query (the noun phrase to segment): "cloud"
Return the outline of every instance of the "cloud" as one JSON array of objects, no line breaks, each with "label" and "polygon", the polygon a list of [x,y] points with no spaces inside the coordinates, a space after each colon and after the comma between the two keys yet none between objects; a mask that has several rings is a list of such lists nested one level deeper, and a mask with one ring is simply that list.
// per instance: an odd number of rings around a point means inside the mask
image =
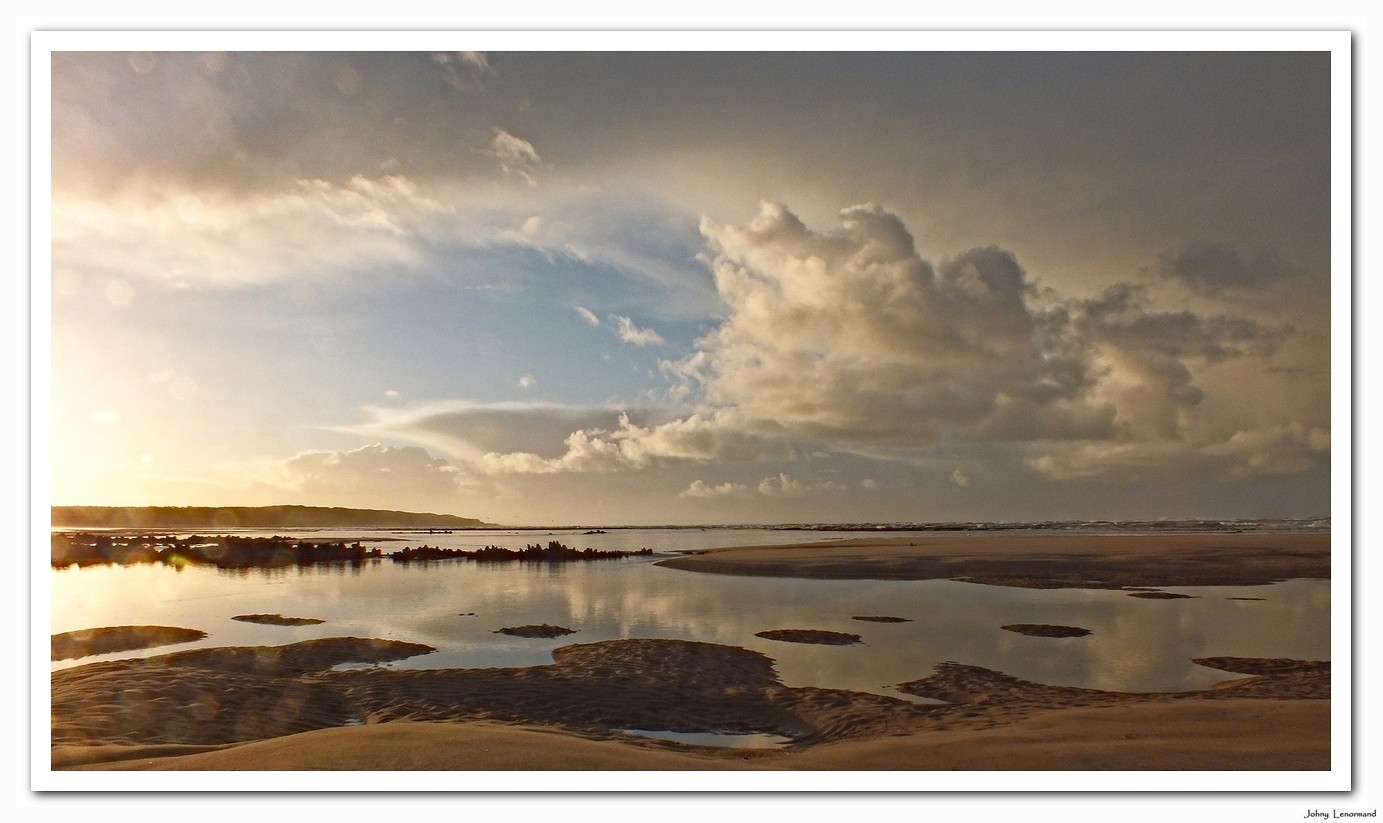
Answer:
[{"label": "cloud", "polygon": [[487,54],[483,52],[463,51],[434,53],[431,60],[441,69],[443,78],[448,84],[459,91],[470,92],[481,88],[484,78],[495,74],[489,63]]},{"label": "cloud", "polygon": [[757,486],[759,494],[767,497],[784,498],[797,498],[821,492],[836,492],[843,491],[846,487],[833,481],[819,481],[812,483],[806,483],[785,473],[780,473],[775,476],[765,477]]},{"label": "cloud", "polygon": [[534,174],[541,159],[531,143],[500,128],[495,128],[488,146],[488,152],[498,160],[501,168],[506,174],[515,175],[531,186],[537,183]]},{"label": "cloud", "polygon": [[730,497],[745,497],[749,492],[748,486],[739,483],[725,482],[715,486],[709,486],[704,481],[696,480],[691,483],[689,487],[678,494],[678,497],[698,499],[710,499]]},{"label": "cloud", "polygon": [[968,488],[970,484],[970,478],[963,472],[959,469],[955,469],[950,476],[951,483],[962,488]]},{"label": "cloud", "polygon": [[457,58],[462,62],[470,65],[482,71],[489,71],[490,69],[487,54],[485,52],[469,51],[456,52]]},{"label": "cloud", "polygon": [[517,379],[517,383],[520,388],[527,389],[532,388],[537,382],[535,377],[529,374],[526,374]]},{"label": "cloud", "polygon": [[416,510],[422,508],[455,508],[462,485],[467,479],[458,468],[447,461],[433,457],[424,449],[414,446],[395,447],[374,444],[347,451],[307,451],[287,459],[223,464],[217,467],[221,474],[238,481],[275,490],[285,499],[306,504],[315,503],[373,508],[394,507]]},{"label": "cloud", "polygon": [[1163,254],[1151,272],[1154,277],[1179,282],[1202,295],[1217,295],[1227,292],[1258,291],[1284,281],[1301,278],[1306,272],[1287,261],[1277,250],[1269,248],[1260,249],[1247,256],[1231,246],[1205,241],[1193,241],[1176,251]]},{"label": "cloud", "polygon": [[665,341],[657,332],[651,329],[641,328],[634,324],[630,318],[623,316],[615,316],[611,318],[616,322],[618,336],[623,341],[637,346],[664,345]]},{"label": "cloud", "polygon": [[714,414],[694,414],[686,418],[648,425],[633,424],[628,415],[621,413],[616,428],[584,428],[571,432],[564,441],[564,451],[559,455],[547,457],[531,452],[486,453],[478,462],[478,470],[488,473],[556,474],[574,472],[608,472],[644,468],[670,462],[749,462],[790,457],[790,449],[782,442],[745,433],[728,420]]},{"label": "cloud", "polygon": [[129,189],[95,198],[55,198],[52,206],[54,271],[159,280],[178,286],[201,285],[231,287],[308,275],[326,275],[382,263],[416,267],[424,260],[420,238],[437,234],[453,214],[453,207],[428,197],[414,182],[403,176],[355,177],[340,184],[318,179],[300,179],[284,190],[241,197],[228,192],[196,191],[156,187]]},{"label": "cloud", "polygon": [[[1123,475],[1137,463],[1209,466],[1225,479],[1304,465],[1279,437],[1271,457],[1231,460],[1254,439],[1246,434],[1231,448],[1233,431],[1216,430],[1200,413],[1207,392],[1197,376],[1222,363],[1272,357],[1292,331],[1237,316],[1157,310],[1141,286],[1118,283],[1092,298],[1068,300],[1031,282],[1013,254],[993,246],[975,248],[934,265],[920,257],[901,219],[872,204],[845,209],[838,230],[815,232],[781,204],[763,203],[757,217],[742,227],[701,221],[724,317],[687,356],[659,364],[670,383],[668,397],[692,409],[678,417],[620,414],[614,423],[589,419],[546,448],[498,448],[468,455],[478,472],[545,474],[634,470],[666,462],[747,461],[789,458],[798,448],[892,459],[925,460],[939,444],[1004,449],[1044,476]],[[622,340],[638,345],[661,343],[661,336],[615,314],[610,318]],[[782,496],[802,492],[800,482],[782,475],[760,484],[761,493]],[[560,418],[543,412],[549,425]]]},{"label": "cloud", "polygon": [[794,497],[799,496],[804,492],[801,482],[784,473],[780,473],[776,476],[764,478],[758,485],[758,492],[764,496],[777,497]]},{"label": "cloud", "polygon": [[578,430],[604,430],[618,427],[622,412],[616,409],[576,407],[531,402],[484,404],[457,401],[422,404],[404,408],[368,406],[363,410],[369,419],[363,423],[334,427],[334,431],[363,437],[411,441],[441,452],[462,463],[477,464],[485,454],[527,450],[549,455],[560,455],[570,434]]},{"label": "cloud", "polygon": [[582,306],[573,307],[577,313],[585,322],[594,327],[600,325],[601,321],[592,311]]},{"label": "cloud", "polygon": [[[1088,300],[1064,300],[1033,285],[1013,255],[994,246],[976,248],[934,266],[920,258],[902,221],[874,205],[843,210],[839,231],[816,233],[779,203],[766,203],[747,226],[722,226],[703,219],[702,230],[715,253],[711,265],[727,317],[686,358],[661,364],[676,400],[699,398],[699,410],[684,419],[643,427],[623,421],[617,429],[584,429],[570,434],[564,456],[542,458],[532,453],[488,456],[493,469],[544,473],[643,467],[662,460],[705,460],[770,451],[753,445],[804,443],[876,457],[920,457],[939,441],[996,444],[1075,443],[1083,448],[1067,451],[1071,471],[1091,471],[1105,456],[1114,470],[1138,454],[1156,461],[1183,442],[1216,443],[1198,428],[1197,410],[1204,396],[1192,369],[1240,358],[1265,358],[1274,353],[1291,330],[1267,327],[1245,318],[1154,311],[1142,288],[1121,283]],[[615,316],[623,340],[650,340],[627,318]],[[789,494],[795,491],[784,475],[760,485],[764,493]],[[1064,469],[1040,458],[1034,467],[1054,477]]]},{"label": "cloud", "polygon": [[715,252],[712,266],[719,293],[729,309],[725,321],[701,342],[700,351],[664,370],[684,377],[683,391],[699,387],[710,404],[731,407],[750,424],[776,423],[789,437],[868,454],[916,452],[941,438],[988,439],[1098,438],[1112,436],[1112,409],[1085,396],[1093,377],[1091,352],[1070,340],[1068,316],[1029,302],[1034,292],[1013,255],[993,247],[974,249],[935,267],[918,256],[911,236],[897,217],[869,204],[841,212],[842,228],[831,233],[814,233],[781,204],[764,203],[758,216],[746,226],[723,226],[703,219],[702,230]]},{"label": "cloud", "polygon": [[1075,444],[1030,459],[1027,466],[1047,479],[1064,481],[1100,479],[1141,480],[1188,474],[1211,477],[1226,482],[1327,470],[1329,464],[1330,436],[1327,430],[1294,422],[1238,431],[1223,440],[1208,442],[1173,440],[1109,443]]}]

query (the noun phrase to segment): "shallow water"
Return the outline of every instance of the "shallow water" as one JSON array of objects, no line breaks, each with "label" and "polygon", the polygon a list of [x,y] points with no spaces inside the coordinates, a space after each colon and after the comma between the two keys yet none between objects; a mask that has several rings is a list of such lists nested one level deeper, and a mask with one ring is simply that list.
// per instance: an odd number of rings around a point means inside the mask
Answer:
[{"label": "shallow water", "polygon": [[792,739],[784,736],[764,733],[732,734],[693,732],[678,732],[654,730],[622,729],[618,730],[632,735],[693,745],[748,749],[769,749],[782,747],[792,743]]},{"label": "shallow water", "polygon": [[[892,685],[927,676],[937,662],[951,661],[982,666],[1042,683],[1124,691],[1196,690],[1239,676],[1198,666],[1190,658],[1224,656],[1329,659],[1330,581],[1295,580],[1269,586],[1175,588],[1193,599],[1153,600],[1129,597],[1125,592],[1072,589],[1033,590],[944,581],[844,581],[722,576],[657,567],[662,556],[551,565],[457,561],[399,564],[386,560],[350,565],[239,571],[157,565],[74,568],[50,572],[52,633],[112,625],[166,625],[202,629],[210,636],[198,642],[52,663],[54,670],[104,659],[151,655],[195,647],[280,644],[331,636],[379,637],[435,645],[436,653],[388,664],[400,668],[505,667],[549,664],[553,648],[619,638],[674,638],[741,646],[772,656],[784,684],[840,688],[904,697]],[[366,542],[391,551],[411,543],[473,548],[492,543],[513,548],[554,538],[583,548],[676,550],[859,535],[743,530],[612,530],[609,534],[460,532],[448,535],[372,534]],[[863,643],[847,646],[811,645],[760,639],[755,632],[784,628],[821,629],[860,635]],[[1001,630],[1012,623],[1046,623],[1091,629],[1087,637],[1043,639]],[[554,640],[495,634],[500,628],[545,622],[577,630]],[[233,621],[234,614],[271,613],[324,619],[321,625],[275,626]],[[883,623],[852,620],[857,614],[905,617],[911,622]],[[328,533],[302,533],[309,539],[336,539]]]}]

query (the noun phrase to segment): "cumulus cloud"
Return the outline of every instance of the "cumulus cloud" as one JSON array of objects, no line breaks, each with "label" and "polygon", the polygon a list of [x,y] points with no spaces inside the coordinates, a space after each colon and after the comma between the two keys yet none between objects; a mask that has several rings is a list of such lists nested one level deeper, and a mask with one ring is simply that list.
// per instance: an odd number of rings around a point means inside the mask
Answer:
[{"label": "cumulus cloud", "polygon": [[520,388],[527,389],[531,388],[536,385],[537,381],[533,375],[525,374],[518,378],[517,384]]},{"label": "cumulus cloud", "polygon": [[868,204],[843,211],[840,231],[814,233],[781,204],[767,203],[747,226],[723,226],[704,220],[701,228],[716,253],[712,266],[719,292],[729,309],[727,319],[701,342],[702,351],[669,370],[693,378],[711,404],[732,407],[748,421],[779,423],[795,438],[858,451],[905,450],[946,437],[1008,436],[1013,439],[1109,435],[1110,410],[1088,402],[1082,393],[1091,378],[1088,352],[1062,343],[1061,318],[1029,304],[1025,273],[1011,254],[993,247],[973,250],[935,267],[918,256],[910,234],[896,216]]},{"label": "cumulus cloud", "polygon": [[792,497],[799,496],[804,492],[801,482],[784,473],[780,473],[776,476],[764,478],[758,485],[759,494],[772,497]]},{"label": "cumulus cloud", "polygon": [[601,322],[597,315],[588,309],[582,306],[575,306],[575,311],[586,323],[594,327],[599,326]]},{"label": "cumulus cloud", "polygon": [[488,152],[497,159],[502,170],[507,174],[517,176],[529,185],[536,185],[535,171],[542,160],[530,142],[499,128],[495,128],[488,146]]},{"label": "cumulus cloud", "polygon": [[[1236,316],[1158,310],[1140,286],[1119,283],[1095,297],[1070,301],[1032,283],[1013,254],[994,246],[975,248],[934,265],[920,257],[902,220],[872,204],[848,208],[835,231],[814,232],[782,204],[764,202],[757,217],[742,227],[702,220],[713,276],[725,310],[724,319],[683,358],[661,363],[672,400],[692,404],[693,412],[671,420],[635,422],[623,415],[616,426],[588,426],[568,431],[559,454],[522,450],[486,452],[480,463],[489,472],[550,473],[641,468],[664,461],[781,459],[800,446],[878,457],[922,460],[938,443],[983,445],[1039,453],[1028,465],[1048,477],[1069,477],[1171,461],[1204,461],[1221,477],[1236,478],[1306,464],[1288,457],[1292,435],[1265,439],[1245,434],[1231,447],[1232,432],[1216,432],[1200,418],[1205,392],[1197,375],[1225,361],[1270,358],[1292,331]],[[611,317],[624,341],[642,345],[662,340],[621,315]],[[759,484],[761,493],[782,496],[801,492],[800,482],[782,475]],[[1255,448],[1273,453],[1256,460],[1246,456]]]},{"label": "cumulus cloud", "polygon": [[627,469],[640,469],[666,462],[692,461],[747,462],[790,457],[790,447],[777,440],[759,437],[741,431],[732,421],[715,414],[694,414],[686,418],[645,425],[634,424],[623,412],[615,428],[588,428],[571,432],[564,440],[564,450],[560,455],[546,456],[531,452],[487,452],[478,462],[479,470],[489,473],[555,474],[573,472],[609,472]]},{"label": "cumulus cloud", "polygon": [[691,483],[688,488],[679,493],[678,497],[698,499],[710,499],[732,497],[745,497],[749,492],[748,486],[739,483],[725,482],[715,486],[711,486],[700,480],[696,480]]},{"label": "cumulus cloud", "polygon": [[622,341],[638,346],[661,345],[665,344],[664,340],[655,330],[651,329],[638,327],[629,317],[621,316],[613,316],[618,336]]}]

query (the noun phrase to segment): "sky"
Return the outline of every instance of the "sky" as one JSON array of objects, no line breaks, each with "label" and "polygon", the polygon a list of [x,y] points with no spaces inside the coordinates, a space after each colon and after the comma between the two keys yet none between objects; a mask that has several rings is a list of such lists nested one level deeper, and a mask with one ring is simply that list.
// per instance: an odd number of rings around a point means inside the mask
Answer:
[{"label": "sky", "polygon": [[453,513],[502,524],[843,523],[1328,516],[1331,502],[1331,53],[1323,51],[851,51],[719,52],[365,51],[53,52],[51,56],[51,495],[53,505],[327,505]]}]

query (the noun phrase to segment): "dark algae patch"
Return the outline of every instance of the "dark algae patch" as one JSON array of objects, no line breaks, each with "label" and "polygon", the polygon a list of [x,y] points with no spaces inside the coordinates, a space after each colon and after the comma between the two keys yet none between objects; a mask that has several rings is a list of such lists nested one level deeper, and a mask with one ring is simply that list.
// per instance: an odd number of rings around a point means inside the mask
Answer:
[{"label": "dark algae patch", "polygon": [[1144,599],[1192,599],[1194,596],[1184,594],[1161,591],[1138,591],[1129,593],[1129,596]]},{"label": "dark algae patch", "polygon": [[788,629],[757,632],[755,636],[776,641],[813,644],[832,645],[848,645],[860,643],[861,639],[860,635],[822,630]]},{"label": "dark algae patch", "polygon": [[913,622],[907,618],[891,616],[851,616],[853,620],[870,622],[885,623],[896,623]]},{"label": "dark algae patch", "polygon": [[1048,637],[1052,638],[1089,636],[1092,632],[1090,630],[1079,627],[1042,624],[1011,624],[1000,627],[1004,630],[1035,637]]}]

